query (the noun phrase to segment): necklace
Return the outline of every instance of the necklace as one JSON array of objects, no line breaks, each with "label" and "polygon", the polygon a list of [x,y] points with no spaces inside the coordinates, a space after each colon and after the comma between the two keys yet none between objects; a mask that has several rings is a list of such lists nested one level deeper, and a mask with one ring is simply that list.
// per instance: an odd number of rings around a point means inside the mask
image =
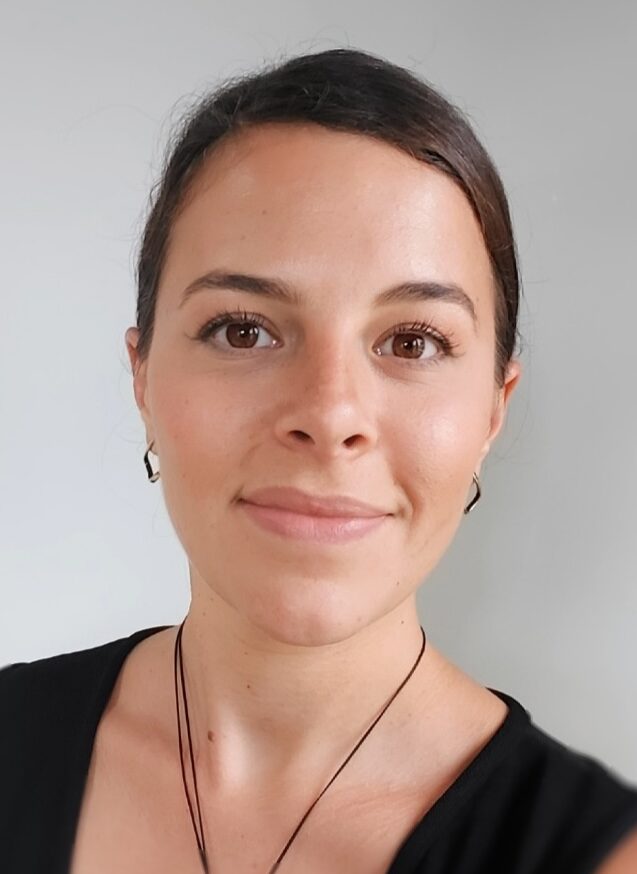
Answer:
[{"label": "necklace", "polygon": [[[186,619],[180,625],[176,638],[174,652],[174,678],[180,760],[183,783],[204,874],[211,874],[206,852],[205,839],[199,801],[186,693],[181,640],[183,629]],[[379,714],[354,747],[302,817],[268,874],[273,874],[277,871],[282,860],[305,821],[316,804],[367,737],[414,672],[420,661],[425,650],[426,638],[424,629],[420,626],[423,640],[419,654],[410,671],[390,697]],[[191,764],[196,801],[199,827],[198,831],[187,786],[184,767],[177,678],[177,669],[178,655],[181,686],[185,712]]]}]

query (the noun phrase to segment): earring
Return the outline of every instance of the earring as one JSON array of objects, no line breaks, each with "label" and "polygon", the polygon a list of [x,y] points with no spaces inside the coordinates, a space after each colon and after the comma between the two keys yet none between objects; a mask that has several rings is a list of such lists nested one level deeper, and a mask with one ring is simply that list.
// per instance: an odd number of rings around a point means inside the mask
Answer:
[{"label": "earring", "polygon": [[478,477],[474,471],[473,478],[473,482],[475,483],[477,491],[474,497],[464,510],[465,515],[469,513],[473,508],[479,499],[480,499],[481,493],[480,485]]},{"label": "earring", "polygon": [[148,474],[148,478],[150,482],[154,482],[158,480],[160,476],[160,471],[153,472],[151,465],[149,461],[149,452],[151,451],[155,441],[151,441],[151,442],[148,446],[143,458],[146,469]]}]

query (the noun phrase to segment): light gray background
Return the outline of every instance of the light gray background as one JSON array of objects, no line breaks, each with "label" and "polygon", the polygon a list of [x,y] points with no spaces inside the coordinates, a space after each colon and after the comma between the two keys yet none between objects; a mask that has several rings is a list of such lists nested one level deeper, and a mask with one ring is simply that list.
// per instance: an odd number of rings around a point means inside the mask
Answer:
[{"label": "light gray background", "polygon": [[0,231],[2,243],[0,375],[0,664],[88,647],[151,625],[181,622],[190,602],[186,558],[166,516],[159,484],[149,485],[143,465],[144,434],[133,396],[123,331],[134,322],[133,257],[148,195],[169,129],[194,96],[223,77],[279,56],[348,45],[384,55],[424,76],[467,112],[501,172],[511,201],[526,295],[521,311],[524,373],[505,428],[482,471],[483,498],[419,593],[420,615],[431,640],[475,679],[516,696],[543,728],[637,781],[637,636],[634,629],[637,610],[637,448],[636,159],[637,3],[419,1],[415,2],[233,2],[116,0],[106,3],[40,1],[2,5],[0,68],[2,102]]}]

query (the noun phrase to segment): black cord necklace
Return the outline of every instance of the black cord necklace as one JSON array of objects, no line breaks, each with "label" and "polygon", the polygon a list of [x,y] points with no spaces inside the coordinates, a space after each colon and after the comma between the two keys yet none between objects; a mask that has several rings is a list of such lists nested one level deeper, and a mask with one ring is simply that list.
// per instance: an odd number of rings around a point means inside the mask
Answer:
[{"label": "black cord necklace", "polygon": [[[185,684],[181,640],[185,618],[177,631],[174,652],[174,676],[180,760],[184,787],[203,870],[207,874],[211,874],[206,852],[205,839],[198,793]],[[423,639],[419,654],[411,669],[386,703],[380,713],[363,735],[303,816],[274,864],[267,873],[274,874],[299,831],[312,810],[319,800],[367,737],[414,672],[421,659],[426,647],[426,637],[424,629],[420,625]],[[182,694],[184,703],[190,755],[199,824],[198,832],[187,786],[184,767],[177,678],[177,670],[178,654]]]}]

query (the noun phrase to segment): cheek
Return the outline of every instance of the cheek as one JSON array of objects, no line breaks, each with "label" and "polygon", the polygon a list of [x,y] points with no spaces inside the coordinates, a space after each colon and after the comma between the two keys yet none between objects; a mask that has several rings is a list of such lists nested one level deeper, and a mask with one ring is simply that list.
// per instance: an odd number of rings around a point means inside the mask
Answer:
[{"label": "cheek", "polygon": [[409,415],[394,432],[400,439],[392,442],[400,479],[405,485],[409,500],[415,512],[434,501],[438,509],[449,503],[454,504],[463,499],[469,488],[476,461],[488,430],[489,402],[483,391],[444,391],[429,394],[418,408],[412,407]]},{"label": "cheek", "polygon": [[401,436],[401,441],[392,443],[395,478],[405,496],[406,538],[403,559],[420,580],[430,572],[448,547],[463,518],[462,514],[471,494],[472,476],[486,430],[486,405],[467,394],[449,391],[441,394],[435,399],[431,394],[418,413],[412,411],[408,428],[395,429]]},{"label": "cheek", "polygon": [[160,449],[160,464],[165,472],[164,486],[170,483],[188,496],[187,500],[196,512],[201,512],[207,502],[218,506],[219,498],[227,495],[230,499],[240,484],[232,474],[240,464],[233,462],[233,457],[250,438],[250,432],[260,418],[255,413],[254,399],[232,388],[222,379],[213,378],[210,374],[191,374],[169,378],[157,375],[151,398],[154,422]]}]

